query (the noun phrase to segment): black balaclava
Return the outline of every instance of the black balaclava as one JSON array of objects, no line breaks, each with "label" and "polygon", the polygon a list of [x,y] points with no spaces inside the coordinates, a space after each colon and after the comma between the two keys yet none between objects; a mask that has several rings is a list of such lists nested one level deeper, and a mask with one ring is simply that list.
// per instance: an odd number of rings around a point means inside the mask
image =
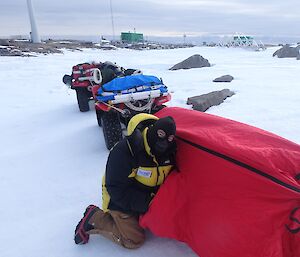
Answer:
[{"label": "black balaclava", "polygon": [[172,117],[168,116],[167,117],[161,118],[148,128],[147,137],[147,141],[150,148],[152,154],[157,157],[163,156],[172,152],[176,150],[176,144],[174,138],[176,131],[176,126],[174,121]]}]

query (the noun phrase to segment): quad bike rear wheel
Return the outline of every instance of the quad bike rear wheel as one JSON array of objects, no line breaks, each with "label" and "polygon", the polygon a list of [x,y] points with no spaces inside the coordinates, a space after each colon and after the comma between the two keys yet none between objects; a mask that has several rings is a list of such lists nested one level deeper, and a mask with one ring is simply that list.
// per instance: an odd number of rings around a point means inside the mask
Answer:
[{"label": "quad bike rear wheel", "polygon": [[118,142],[123,138],[122,128],[121,125],[119,115],[118,113],[112,110],[108,112],[103,112],[101,116],[101,123],[103,131],[104,138],[107,149],[109,150]]}]

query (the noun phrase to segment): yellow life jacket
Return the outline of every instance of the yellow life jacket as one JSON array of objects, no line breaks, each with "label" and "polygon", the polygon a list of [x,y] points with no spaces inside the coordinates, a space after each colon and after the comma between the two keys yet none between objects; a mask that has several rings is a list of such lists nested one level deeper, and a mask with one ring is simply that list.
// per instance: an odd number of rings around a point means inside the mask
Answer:
[{"label": "yellow life jacket", "polygon": [[102,179],[102,209],[104,212],[108,212],[109,211],[108,207],[110,200],[110,196],[105,185],[105,174]]},{"label": "yellow life jacket", "polygon": [[[127,129],[128,136],[132,135],[135,129],[142,129],[142,135],[144,147],[149,159],[151,160],[152,164],[149,166],[141,164],[138,168],[134,168],[129,172],[128,179],[135,179],[139,183],[149,188],[156,188],[162,184],[169,173],[173,167],[170,162],[162,163],[159,164],[155,158],[150,152],[150,148],[147,141],[146,136],[148,128],[147,125],[154,123],[152,122],[159,119],[155,116],[150,114],[142,113],[136,115],[129,121]],[[110,200],[110,196],[107,190],[105,183],[105,176],[103,176],[102,183],[102,208],[104,212],[108,211],[108,208]],[[135,158],[134,154],[128,141],[127,140],[127,144],[133,158]]]},{"label": "yellow life jacket", "polygon": [[144,185],[151,187],[159,186],[162,184],[172,168],[172,164],[171,166],[170,163],[163,164],[159,164],[155,158],[150,152],[150,148],[146,139],[146,136],[148,128],[145,128],[142,134],[143,135],[144,145],[146,151],[148,155],[150,155],[153,159],[153,160],[156,165],[156,167],[149,167],[141,166],[136,169],[133,169],[133,170],[129,177],[133,177],[139,182]]}]

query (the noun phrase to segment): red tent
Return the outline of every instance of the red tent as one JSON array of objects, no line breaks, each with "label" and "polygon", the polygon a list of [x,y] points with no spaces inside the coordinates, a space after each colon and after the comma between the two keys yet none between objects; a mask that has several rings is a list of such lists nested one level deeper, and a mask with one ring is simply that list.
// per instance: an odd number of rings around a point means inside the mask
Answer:
[{"label": "red tent", "polygon": [[244,124],[212,115],[180,108],[165,108],[158,113],[157,117],[172,116],[175,120],[177,125],[178,147],[177,158],[178,172],[171,173],[153,201],[148,212],[140,220],[140,224],[158,236],[173,238],[186,243],[201,257],[300,257],[300,146],[292,142],[266,131]]}]

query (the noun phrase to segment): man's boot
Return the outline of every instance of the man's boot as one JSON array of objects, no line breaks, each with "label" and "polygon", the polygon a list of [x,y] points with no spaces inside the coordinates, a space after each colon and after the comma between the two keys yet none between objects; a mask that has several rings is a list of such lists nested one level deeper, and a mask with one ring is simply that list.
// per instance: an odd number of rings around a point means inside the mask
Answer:
[{"label": "man's boot", "polygon": [[86,209],[84,213],[83,217],[79,222],[76,227],[75,232],[74,240],[76,244],[85,244],[88,242],[89,238],[89,234],[86,233],[94,228],[89,222],[91,218],[96,212],[100,210],[97,206],[91,205],[89,205]]},{"label": "man's boot", "polygon": [[145,238],[144,231],[139,225],[136,217],[118,211],[114,211],[104,212],[100,209],[94,205],[90,205],[85,211],[84,216],[78,224],[75,231],[75,237],[74,239],[76,244],[83,244],[87,243],[89,239],[89,235],[96,234],[101,235],[118,244],[126,248],[133,249],[140,247],[144,242]]}]

